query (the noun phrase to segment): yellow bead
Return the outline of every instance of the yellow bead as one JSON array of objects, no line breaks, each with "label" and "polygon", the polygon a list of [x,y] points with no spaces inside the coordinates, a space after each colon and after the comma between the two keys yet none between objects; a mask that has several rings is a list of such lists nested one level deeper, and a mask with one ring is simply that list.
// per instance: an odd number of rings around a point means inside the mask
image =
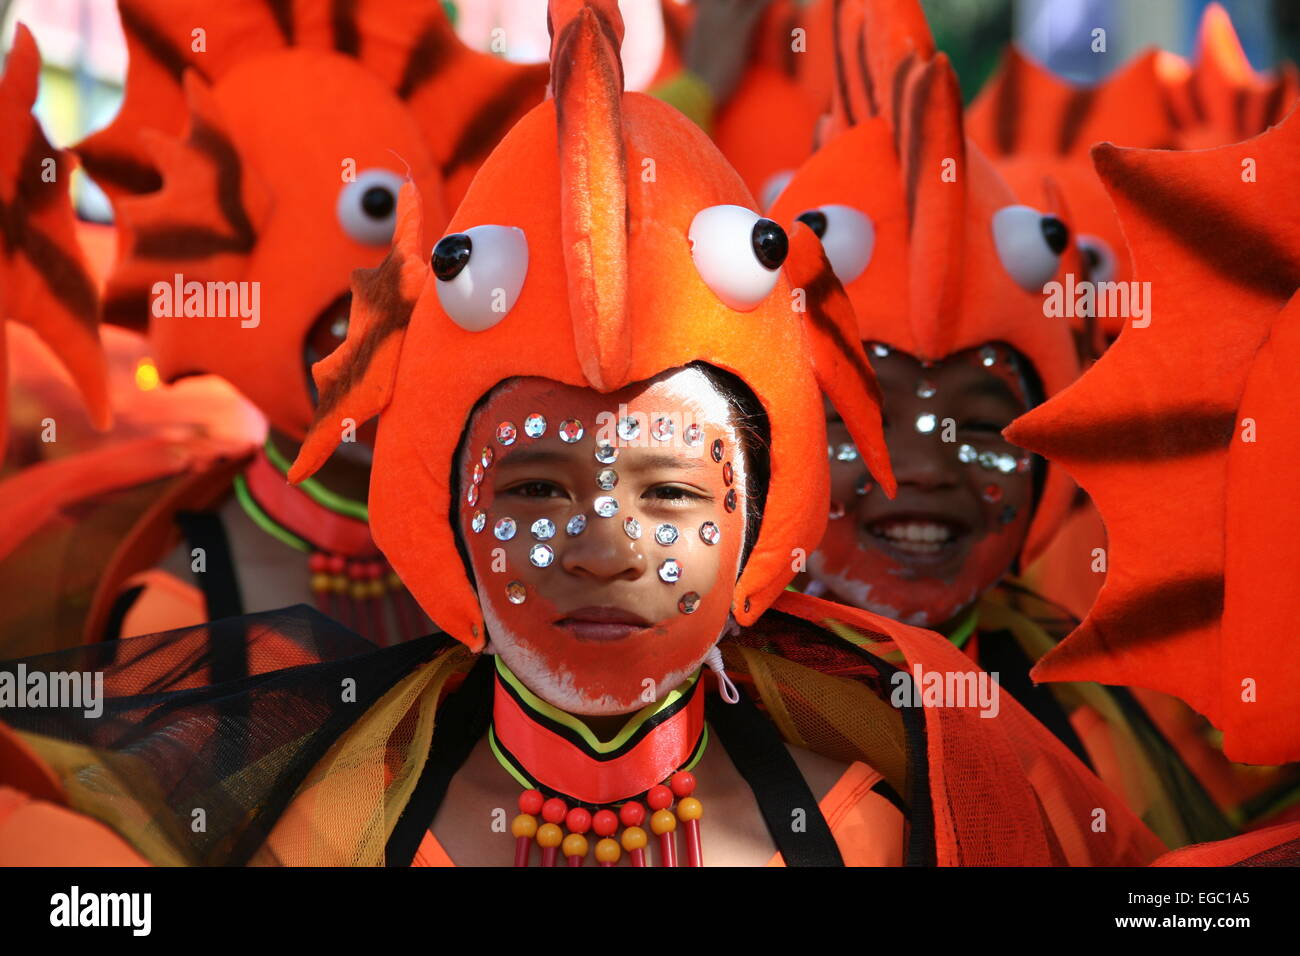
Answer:
[{"label": "yellow bead", "polygon": [[651,818],[651,828],[654,833],[658,835],[665,833],[673,832],[676,828],[677,820],[672,811],[665,809],[654,812]]},{"label": "yellow bead", "polygon": [[385,576],[384,580],[387,587],[391,590],[398,590],[403,586],[400,578],[396,573],[391,571]]},{"label": "yellow bead", "polygon": [[621,855],[620,847],[617,841],[611,838],[607,837],[597,842],[595,849],[595,857],[598,863],[617,863]]},{"label": "yellow bead", "polygon": [[344,575],[339,574],[332,578],[332,589],[339,593],[344,593],[347,591],[349,584],[348,578]]},{"label": "yellow bead", "polygon": [[513,820],[511,826],[512,835],[516,837],[526,837],[531,838],[537,835],[538,829],[538,824],[536,819],[533,815],[527,814],[519,814]]},{"label": "yellow bead", "polygon": [[564,838],[561,849],[562,855],[566,858],[575,856],[580,857],[585,857],[588,850],[588,842],[586,838],[580,834],[572,833]]},{"label": "yellow bead", "polygon": [[638,827],[627,827],[623,833],[621,839],[623,849],[630,852],[640,849],[644,849],[648,842],[648,836],[642,828]]},{"label": "yellow bead", "polygon": [[536,835],[537,842],[541,847],[546,848],[559,847],[563,839],[563,832],[558,825],[550,823],[544,823],[538,829]]},{"label": "yellow bead", "polygon": [[702,805],[700,801],[692,797],[687,797],[679,801],[677,809],[677,814],[678,818],[684,821],[697,820],[701,818],[702,814]]},{"label": "yellow bead", "polygon": [[368,582],[360,581],[355,581],[350,584],[349,592],[352,598],[357,599],[363,599],[367,597],[369,592]]},{"label": "yellow bead", "polygon": [[365,581],[366,592],[366,596],[375,599],[382,598],[385,593],[385,589],[383,583],[377,579]]},{"label": "yellow bead", "polygon": [[310,588],[315,593],[325,592],[331,590],[332,586],[332,578],[327,574],[321,573],[312,575],[310,581]]}]

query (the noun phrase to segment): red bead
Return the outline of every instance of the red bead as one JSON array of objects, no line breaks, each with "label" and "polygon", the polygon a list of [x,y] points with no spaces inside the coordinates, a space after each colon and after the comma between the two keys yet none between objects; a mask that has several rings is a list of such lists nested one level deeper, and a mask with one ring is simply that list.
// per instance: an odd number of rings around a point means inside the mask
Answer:
[{"label": "red bead", "polygon": [[366,573],[368,577],[373,580],[378,580],[384,576],[384,568],[382,563],[378,561],[370,561],[366,567]]},{"label": "red bead", "polygon": [[352,561],[347,564],[347,573],[350,580],[356,581],[365,580],[367,577],[367,565],[363,562]]},{"label": "red bead", "polygon": [[541,814],[544,801],[543,795],[537,789],[529,789],[521,793],[519,797],[519,807],[521,812],[533,815]]},{"label": "red bead", "polygon": [[597,812],[592,819],[592,827],[597,835],[604,837],[611,837],[616,831],[619,824],[619,818],[613,811],[606,809]]},{"label": "red bead", "polygon": [[308,566],[311,573],[316,574],[322,574],[327,572],[329,563],[327,555],[321,552],[313,552],[309,558]]},{"label": "red bead", "polygon": [[573,834],[584,834],[590,829],[593,821],[590,812],[581,807],[576,807],[568,812],[566,819],[566,828]]},{"label": "red bead", "polygon": [[346,568],[346,560],[342,555],[334,554],[327,557],[327,570],[330,574],[337,575],[343,574]]},{"label": "red bead", "polygon": [[565,819],[568,809],[564,801],[557,797],[546,800],[542,807],[542,816],[546,821],[554,824],[558,824]]},{"label": "red bead", "polygon": [[625,827],[631,827],[638,826],[644,821],[646,813],[645,807],[637,801],[630,801],[622,806],[619,813],[619,819]]},{"label": "red bead", "polygon": [[673,775],[670,781],[670,786],[673,793],[679,798],[684,798],[689,796],[694,792],[696,785],[696,780],[692,774],[686,771],[679,771]]},{"label": "red bead", "polygon": [[647,794],[646,801],[651,809],[655,811],[664,810],[672,804],[673,800],[672,791],[666,786],[661,784],[650,788]]}]

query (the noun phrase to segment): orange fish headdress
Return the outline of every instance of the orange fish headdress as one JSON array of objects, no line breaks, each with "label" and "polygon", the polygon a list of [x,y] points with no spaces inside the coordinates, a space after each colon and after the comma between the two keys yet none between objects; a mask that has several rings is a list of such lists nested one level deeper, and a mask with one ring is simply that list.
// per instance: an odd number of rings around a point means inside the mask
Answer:
[{"label": "orange fish headdress", "polygon": [[1224,731],[1224,753],[1234,761],[1271,764],[1300,760],[1300,659],[1293,637],[1300,609],[1295,570],[1300,563],[1300,513],[1295,504],[1300,461],[1300,390],[1295,372],[1300,352],[1300,186],[1292,175],[1300,145],[1300,121],[1294,112],[1281,124],[1252,140],[1208,150],[1184,152],[1096,147],[1097,170],[1115,202],[1132,250],[1137,278],[1152,282],[1153,311],[1149,327],[1129,329],[1074,387],[1014,423],[1008,437],[1066,467],[1099,507],[1109,538],[1107,581],[1085,622],[1035,668],[1034,678],[1140,686],[1179,696]]},{"label": "orange fish headdress", "polygon": [[130,55],[125,101],[115,121],[77,148],[89,171],[113,196],[120,233],[119,261],[106,290],[105,319],[150,331],[160,371],[167,380],[195,372],[217,373],[235,384],[281,430],[300,439],[312,420],[312,387],[305,363],[329,352],[343,337],[350,272],[379,262],[391,242],[398,190],[408,175],[419,184],[429,222],[440,222],[499,135],[544,94],[545,67],[521,67],[463,47],[436,0],[274,4],[240,0],[214,6],[185,0],[125,0],[119,5]]},{"label": "orange fish headdress", "polygon": [[4,448],[7,431],[4,336],[3,321],[14,320],[30,326],[64,363],[80,391],[94,424],[106,428],[110,418],[106,364],[99,340],[99,293],[76,240],[74,215],[68,190],[74,160],[70,153],[52,147],[31,111],[36,98],[40,61],[37,45],[26,27],[19,23],[0,83],[0,126],[5,132],[0,141],[0,453]]},{"label": "orange fish headdress", "polygon": [[[1068,385],[1079,374],[1076,353],[1065,320],[1044,316],[1043,286],[1060,276],[1078,252],[1059,220],[1019,203],[979,149],[966,138],[958,82],[946,56],[936,51],[920,4],[870,1],[837,7],[836,104],[823,146],[797,173],[772,208],[772,218],[788,224],[800,216],[818,222],[824,247],[857,313],[859,338],[904,351],[923,361],[939,361],[956,352],[998,342],[1011,346],[1032,364],[1047,396]],[[1073,489],[1067,476],[1050,467],[1021,558],[1028,563],[1042,549],[1067,511]]]},{"label": "orange fish headdress", "polygon": [[294,481],[310,475],[330,456],[348,422],[381,415],[369,503],[374,538],[431,618],[452,635],[478,650],[485,639],[480,607],[458,552],[451,514],[454,455],[471,410],[496,385],[515,376],[537,376],[606,394],[697,360],[735,374],[755,393],[770,419],[771,479],[760,533],[733,593],[735,617],[750,624],[775,600],[791,577],[793,549],[815,547],[826,521],[825,429],[819,387],[850,411],[849,422],[876,477],[892,492],[873,375],[856,337],[849,306],[811,232],[799,225],[786,244],[784,231],[752,210],[749,192],[701,131],[674,109],[639,93],[624,93],[618,53],[623,25],[613,0],[552,0],[552,96],[515,126],[484,164],[440,242],[425,234],[417,187],[403,187],[394,248],[379,269],[357,272],[348,341],[314,369],[322,396],[318,417],[290,475]]}]

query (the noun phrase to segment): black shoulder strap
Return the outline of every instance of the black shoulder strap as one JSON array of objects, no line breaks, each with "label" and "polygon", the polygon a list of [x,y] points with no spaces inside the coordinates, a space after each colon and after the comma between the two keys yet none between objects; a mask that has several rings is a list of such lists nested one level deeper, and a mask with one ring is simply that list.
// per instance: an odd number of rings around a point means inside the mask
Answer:
[{"label": "black shoulder strap", "polygon": [[195,512],[179,511],[175,517],[189,549],[202,548],[205,555],[205,572],[194,575],[206,601],[209,621],[242,615],[244,611],[228,538],[219,514],[212,512]]},{"label": "black shoulder strap", "polygon": [[468,758],[474,747],[487,731],[492,714],[494,659],[491,655],[481,654],[459,688],[438,709],[435,730],[424,769],[406,806],[397,821],[386,845],[386,866],[409,866],[444,798],[451,779]]},{"label": "black shoulder strap", "polygon": [[[706,700],[706,717],[732,761],[753,792],[770,834],[787,866],[844,866],[843,858],[817,801],[771,721],[761,714],[743,689],[739,689],[740,701],[732,705],[711,694]],[[792,825],[801,810],[804,827],[798,831]]]}]

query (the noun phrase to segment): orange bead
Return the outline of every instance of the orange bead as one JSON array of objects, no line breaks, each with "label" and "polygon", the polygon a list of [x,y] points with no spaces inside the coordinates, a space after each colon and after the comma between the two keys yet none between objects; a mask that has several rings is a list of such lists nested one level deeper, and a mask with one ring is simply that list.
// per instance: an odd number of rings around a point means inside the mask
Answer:
[{"label": "orange bead", "polygon": [[595,857],[598,863],[617,863],[621,855],[621,850],[618,842],[611,838],[607,837],[598,841],[595,847]]},{"label": "orange bead", "polygon": [[650,823],[653,832],[658,835],[672,832],[676,829],[677,819],[671,811],[663,809],[657,811],[652,815]]},{"label": "orange bead", "polygon": [[550,823],[544,823],[537,829],[536,836],[537,843],[544,848],[559,847],[563,841],[564,833],[558,825]]},{"label": "orange bead", "polygon": [[351,582],[348,586],[348,592],[353,599],[363,599],[367,597],[369,592],[368,582],[357,580]]},{"label": "orange bead", "polygon": [[687,797],[680,800],[676,811],[678,818],[684,821],[697,820],[701,818],[702,814],[702,804],[698,799],[691,797]]},{"label": "orange bead", "polygon": [[332,578],[327,574],[319,573],[311,575],[310,584],[311,590],[315,593],[329,592],[332,588]]},{"label": "orange bead", "polygon": [[332,589],[336,592],[341,593],[345,593],[349,586],[348,578],[344,575],[340,574],[333,576],[331,583]]},{"label": "orange bead", "polygon": [[561,850],[561,854],[566,858],[575,856],[580,857],[585,857],[587,853],[589,844],[586,838],[580,834],[572,833],[563,838]]},{"label": "orange bead", "polygon": [[532,838],[537,835],[538,829],[538,824],[536,818],[530,814],[519,814],[513,820],[511,826],[512,835],[516,837],[525,837]]},{"label": "orange bead", "polygon": [[384,578],[385,583],[389,590],[398,590],[403,586],[400,578],[396,573],[390,571]]},{"label": "orange bead", "polygon": [[373,598],[379,598],[383,597],[385,593],[385,589],[381,581],[375,580],[367,580],[365,584],[367,596]]},{"label": "orange bead", "polygon": [[625,829],[621,838],[622,848],[630,853],[636,850],[645,848],[648,842],[648,836],[642,828],[634,826]]}]

